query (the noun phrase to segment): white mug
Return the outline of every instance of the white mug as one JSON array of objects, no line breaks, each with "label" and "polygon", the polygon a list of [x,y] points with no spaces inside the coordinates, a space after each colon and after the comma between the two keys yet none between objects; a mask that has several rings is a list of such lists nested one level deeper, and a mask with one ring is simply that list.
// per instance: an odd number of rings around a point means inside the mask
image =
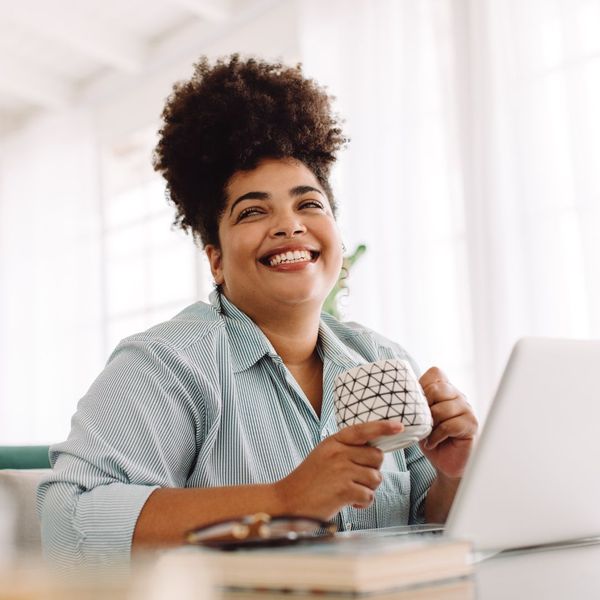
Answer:
[{"label": "white mug", "polygon": [[358,366],[341,374],[336,378],[334,388],[336,417],[339,428],[376,420],[391,419],[400,419],[404,425],[404,430],[400,433],[375,439],[370,444],[386,452],[409,446],[428,436],[431,432],[433,421],[427,400],[409,362],[401,359],[387,359]]}]

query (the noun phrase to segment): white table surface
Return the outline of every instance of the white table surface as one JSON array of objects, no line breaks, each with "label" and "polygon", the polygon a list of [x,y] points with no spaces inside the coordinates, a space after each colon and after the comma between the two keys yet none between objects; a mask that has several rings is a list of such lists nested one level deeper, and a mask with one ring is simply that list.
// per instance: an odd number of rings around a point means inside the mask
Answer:
[{"label": "white table surface", "polygon": [[600,600],[600,539],[595,544],[585,546],[555,547],[548,549],[531,550],[518,553],[501,554],[483,561],[476,566],[474,577],[475,585],[475,597],[480,600]]}]

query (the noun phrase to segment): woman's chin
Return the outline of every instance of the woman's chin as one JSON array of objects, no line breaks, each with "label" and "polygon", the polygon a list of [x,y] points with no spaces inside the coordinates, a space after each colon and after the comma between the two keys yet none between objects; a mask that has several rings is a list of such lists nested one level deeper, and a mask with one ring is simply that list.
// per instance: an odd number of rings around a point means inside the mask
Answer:
[{"label": "woman's chin", "polygon": [[302,306],[314,306],[316,311],[320,307],[328,294],[313,287],[282,285],[284,286],[275,286],[268,295],[270,301],[269,304],[277,304],[290,307],[290,308]]}]

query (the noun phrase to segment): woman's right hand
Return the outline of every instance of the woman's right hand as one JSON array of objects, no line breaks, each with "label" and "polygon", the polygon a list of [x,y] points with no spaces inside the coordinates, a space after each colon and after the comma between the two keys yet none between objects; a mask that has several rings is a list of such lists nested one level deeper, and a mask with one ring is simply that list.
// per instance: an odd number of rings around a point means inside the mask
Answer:
[{"label": "woman's right hand", "polygon": [[356,508],[367,508],[372,504],[376,490],[382,479],[380,471],[384,456],[383,452],[377,448],[368,446],[367,443],[381,436],[399,433],[405,428],[399,420],[385,420],[359,424],[345,428],[321,442],[298,467],[285,478],[274,484],[275,490],[282,501],[286,513],[317,517],[324,520],[331,520],[344,506],[351,505]]}]

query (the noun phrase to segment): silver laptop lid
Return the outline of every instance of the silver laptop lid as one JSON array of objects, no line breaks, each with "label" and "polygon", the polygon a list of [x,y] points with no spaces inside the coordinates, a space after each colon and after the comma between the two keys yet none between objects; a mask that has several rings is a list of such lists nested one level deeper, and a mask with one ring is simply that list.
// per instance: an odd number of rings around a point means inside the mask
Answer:
[{"label": "silver laptop lid", "polygon": [[470,460],[448,518],[446,529],[449,535],[472,540],[477,550],[493,550],[527,546],[600,535],[600,341],[524,338],[515,345],[476,447]]}]

